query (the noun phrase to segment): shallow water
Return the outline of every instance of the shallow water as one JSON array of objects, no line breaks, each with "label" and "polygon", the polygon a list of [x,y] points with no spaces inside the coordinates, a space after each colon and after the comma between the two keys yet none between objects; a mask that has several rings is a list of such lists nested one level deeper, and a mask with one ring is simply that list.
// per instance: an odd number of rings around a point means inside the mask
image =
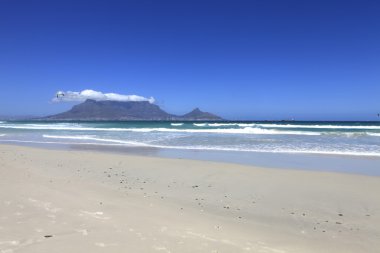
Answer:
[{"label": "shallow water", "polygon": [[33,145],[92,149],[124,152],[167,157],[220,161],[247,164],[268,167],[321,170],[375,175],[379,175],[380,165],[380,122],[226,122],[65,122],[13,121],[11,122],[0,122],[0,143],[9,143],[25,145]]}]

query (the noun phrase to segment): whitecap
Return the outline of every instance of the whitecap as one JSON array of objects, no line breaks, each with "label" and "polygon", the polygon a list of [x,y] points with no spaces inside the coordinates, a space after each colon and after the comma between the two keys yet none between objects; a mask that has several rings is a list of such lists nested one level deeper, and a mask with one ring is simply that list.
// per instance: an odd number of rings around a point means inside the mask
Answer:
[{"label": "whitecap", "polygon": [[257,126],[267,128],[293,128],[318,129],[380,129],[380,126],[352,126],[332,125],[311,125],[283,124],[268,124],[262,123],[264,124],[257,124]]},{"label": "whitecap", "polygon": [[[307,149],[296,149],[280,148],[280,147],[272,149],[243,148],[239,147],[231,147],[209,146],[180,146],[158,145],[151,145],[143,143],[124,141],[109,139],[94,138],[95,141],[101,140],[112,143],[86,142],[66,142],[44,141],[37,141],[15,140],[0,140],[0,142],[8,142],[31,143],[44,144],[85,145],[115,146],[128,146],[132,144],[138,146],[153,147],[157,148],[172,149],[195,150],[225,151],[248,152],[271,153],[278,153],[301,154],[310,154],[333,155],[355,156],[376,157],[380,157],[380,152],[367,151],[357,150],[329,150]],[[49,136],[51,137],[43,136],[49,138],[66,138],[77,139],[79,136]],[[91,140],[88,137],[87,140]]]},{"label": "whitecap", "polygon": [[8,125],[6,126],[0,125],[0,128],[20,129],[33,130],[59,130],[82,131],[98,131],[121,132],[169,132],[192,133],[206,133],[229,134],[260,134],[293,135],[321,135],[317,132],[299,131],[289,131],[266,129],[254,128],[250,127],[240,128],[226,128],[222,129],[218,128],[214,129],[184,129],[162,128],[100,128],[65,125]]},{"label": "whitecap", "polygon": [[373,136],[380,137],[380,133],[371,133],[367,132],[366,134],[370,136]]},{"label": "whitecap", "polygon": [[212,127],[227,126],[225,127],[230,126],[234,126],[245,127],[254,126],[257,124],[251,123],[209,123],[206,125]]},{"label": "whitecap", "polygon": [[112,139],[110,139],[100,138],[92,136],[86,135],[69,136],[65,136],[59,135],[60,136],[54,135],[45,135],[44,133],[43,138],[62,139],[82,140],[89,140],[114,143],[129,145],[136,146],[150,146],[144,143],[131,141],[118,140]]},{"label": "whitecap", "polygon": [[244,128],[234,129],[219,129],[221,128],[213,129],[181,129],[159,128],[134,128],[124,129],[121,131],[142,132],[168,132],[191,133],[205,133],[226,134],[260,134],[267,135],[265,134],[282,135],[321,135],[317,132],[297,131],[285,131],[265,129],[247,127]]}]

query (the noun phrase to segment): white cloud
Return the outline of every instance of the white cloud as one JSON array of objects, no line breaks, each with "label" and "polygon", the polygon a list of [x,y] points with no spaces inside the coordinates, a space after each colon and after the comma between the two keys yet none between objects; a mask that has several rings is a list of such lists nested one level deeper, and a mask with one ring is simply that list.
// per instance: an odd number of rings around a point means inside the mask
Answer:
[{"label": "white cloud", "polygon": [[154,103],[155,99],[152,97],[148,98],[136,95],[125,95],[114,93],[104,93],[88,89],[79,92],[73,91],[69,91],[65,92],[61,91],[58,91],[55,96],[52,100],[54,102],[82,102],[86,100],[87,99],[91,99],[99,101],[107,101],[105,100],[112,101],[147,101],[151,103]]}]

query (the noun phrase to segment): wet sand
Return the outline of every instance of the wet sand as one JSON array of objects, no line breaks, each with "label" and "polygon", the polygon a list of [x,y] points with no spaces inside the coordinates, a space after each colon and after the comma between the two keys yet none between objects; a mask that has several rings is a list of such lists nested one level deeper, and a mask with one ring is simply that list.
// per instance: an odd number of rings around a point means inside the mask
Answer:
[{"label": "wet sand", "polygon": [[244,252],[377,252],[380,247],[380,177],[322,172],[261,168],[223,163],[149,157],[71,150],[47,150],[35,148],[0,145],[0,253],[23,252]]}]

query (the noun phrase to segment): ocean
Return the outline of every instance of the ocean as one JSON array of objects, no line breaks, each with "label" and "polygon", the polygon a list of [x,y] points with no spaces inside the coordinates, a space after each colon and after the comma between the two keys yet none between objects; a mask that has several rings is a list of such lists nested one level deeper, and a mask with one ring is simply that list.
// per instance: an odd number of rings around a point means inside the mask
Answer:
[{"label": "ocean", "polygon": [[0,143],[11,143],[45,145],[83,146],[143,148],[151,148],[165,151],[174,150],[202,151],[241,154],[241,157],[254,156],[261,154],[300,154],[326,156],[355,157],[365,157],[379,161],[380,155],[380,122],[315,122],[297,121],[281,122],[259,121],[197,122],[54,122],[32,121],[0,121]]}]

